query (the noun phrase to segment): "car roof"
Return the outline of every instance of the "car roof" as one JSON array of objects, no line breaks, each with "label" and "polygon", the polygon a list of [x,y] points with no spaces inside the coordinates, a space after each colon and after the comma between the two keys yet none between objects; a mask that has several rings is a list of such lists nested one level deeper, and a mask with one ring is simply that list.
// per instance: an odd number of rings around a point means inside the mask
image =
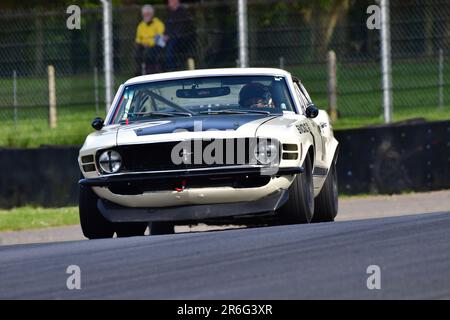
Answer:
[{"label": "car roof", "polygon": [[132,78],[126,81],[125,85],[135,84],[149,82],[165,80],[180,79],[196,77],[215,76],[249,76],[253,75],[258,76],[278,76],[289,77],[292,75],[285,70],[273,68],[226,68],[224,69],[203,69],[184,71],[180,71],[163,73],[140,76]]}]

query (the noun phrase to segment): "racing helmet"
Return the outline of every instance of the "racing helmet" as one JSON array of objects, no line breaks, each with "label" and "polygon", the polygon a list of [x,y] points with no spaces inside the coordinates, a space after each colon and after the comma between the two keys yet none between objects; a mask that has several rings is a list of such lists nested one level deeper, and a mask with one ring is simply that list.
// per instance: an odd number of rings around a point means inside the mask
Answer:
[{"label": "racing helmet", "polygon": [[273,104],[271,94],[268,88],[260,83],[252,82],[243,86],[240,91],[239,96],[239,105],[244,108],[255,107],[273,107]]}]

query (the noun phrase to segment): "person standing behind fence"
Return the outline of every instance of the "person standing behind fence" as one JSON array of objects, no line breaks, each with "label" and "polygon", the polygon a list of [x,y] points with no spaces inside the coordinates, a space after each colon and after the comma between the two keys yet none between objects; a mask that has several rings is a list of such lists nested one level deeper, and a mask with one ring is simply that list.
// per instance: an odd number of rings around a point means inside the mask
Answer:
[{"label": "person standing behind fence", "polygon": [[136,75],[161,72],[162,71],[161,60],[163,52],[162,51],[165,44],[164,38],[165,26],[161,20],[154,16],[154,8],[150,5],[144,5],[142,8],[142,20],[137,27],[136,36],[136,47],[135,51],[136,71]]},{"label": "person standing behind fence", "polygon": [[182,6],[179,0],[168,0],[168,16],[166,22],[166,32],[165,39],[167,43],[166,50],[166,66],[168,70],[176,70],[185,69],[187,58],[192,57],[194,46],[195,48],[195,32],[193,20],[186,8]]}]

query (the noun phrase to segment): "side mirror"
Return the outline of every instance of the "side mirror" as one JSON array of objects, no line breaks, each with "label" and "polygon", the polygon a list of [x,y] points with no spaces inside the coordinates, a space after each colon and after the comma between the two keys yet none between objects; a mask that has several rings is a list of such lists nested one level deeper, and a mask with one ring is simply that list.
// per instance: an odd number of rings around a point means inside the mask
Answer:
[{"label": "side mirror", "polygon": [[104,124],[104,120],[102,118],[98,117],[94,119],[91,125],[92,125],[92,127],[96,130],[101,130],[103,128]]},{"label": "side mirror", "polygon": [[306,117],[309,118],[315,118],[317,117],[319,113],[319,109],[313,104],[310,104],[306,109]]}]

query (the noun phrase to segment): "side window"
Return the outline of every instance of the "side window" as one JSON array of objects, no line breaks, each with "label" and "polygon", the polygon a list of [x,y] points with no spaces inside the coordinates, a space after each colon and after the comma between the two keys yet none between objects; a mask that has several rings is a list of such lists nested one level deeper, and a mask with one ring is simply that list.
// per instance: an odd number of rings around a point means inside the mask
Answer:
[{"label": "side window", "polygon": [[300,83],[300,89],[307,101],[307,105],[310,105],[308,104],[312,103],[312,98],[311,100],[310,96],[304,87],[303,84]]},{"label": "side window", "polygon": [[300,89],[297,83],[295,83],[295,90],[300,102],[301,106],[301,108],[303,112],[304,113],[307,107],[308,103],[308,101],[303,94]]}]

